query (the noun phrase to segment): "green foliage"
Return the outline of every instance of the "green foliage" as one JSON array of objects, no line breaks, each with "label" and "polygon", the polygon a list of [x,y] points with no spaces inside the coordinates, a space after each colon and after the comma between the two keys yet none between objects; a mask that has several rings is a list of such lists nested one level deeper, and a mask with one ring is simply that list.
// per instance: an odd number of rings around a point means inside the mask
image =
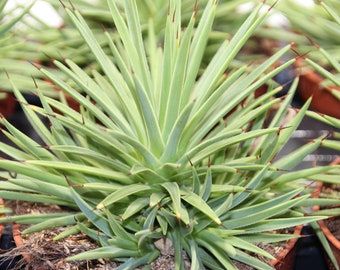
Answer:
[{"label": "green foliage", "polygon": [[[253,253],[272,259],[271,255],[255,245],[259,242],[273,242],[292,238],[291,234],[274,236],[267,232],[319,220],[322,216],[306,216],[300,206],[308,204],[308,197],[297,181],[315,171],[306,170],[298,174],[286,174],[306,156],[321,145],[321,137],[294,151],[289,157],[276,159],[277,155],[287,142],[307,111],[308,103],[291,119],[284,119],[297,83],[296,78],[286,99],[275,98],[275,94],[282,88],[271,81],[272,77],[296,61],[292,59],[277,67],[277,62],[290,50],[290,46],[284,47],[261,64],[233,69],[233,61],[243,46],[266,17],[271,8],[262,13],[263,4],[259,4],[245,20],[231,39],[226,39],[214,53],[207,66],[204,58],[216,14],[220,7],[215,0],[206,1],[205,7],[191,6],[192,14],[185,25],[182,20],[181,1],[170,1],[164,21],[164,34],[160,34],[151,15],[144,30],[139,7],[134,0],[107,2],[115,32],[103,31],[107,46],[103,47],[75,5],[64,7],[66,13],[88,47],[98,69],[85,70],[69,57],[62,60],[52,60],[59,72],[55,72],[43,66],[37,70],[62,91],[60,101],[45,95],[43,87],[38,83],[36,89],[43,107],[29,105],[13,79],[9,78],[14,92],[29,120],[44,142],[40,145],[18,130],[4,118],[0,118],[4,133],[19,149],[0,143],[0,149],[13,159],[0,159],[0,167],[9,172],[0,172],[0,195],[4,198],[53,203],[68,207],[68,212],[56,215],[16,216],[16,222],[35,224],[22,233],[27,233],[56,226],[72,226],[56,239],[81,231],[102,245],[98,249],[73,256],[69,260],[108,258],[123,262],[119,269],[134,269],[139,266],[149,264],[160,255],[154,241],[167,238],[174,244],[176,269],[184,269],[183,250],[190,257],[193,269],[236,269],[234,262],[239,261],[259,269],[273,269],[268,264],[258,259]],[[79,111],[72,110],[67,103],[68,95],[80,104]],[[254,92],[265,84],[268,88],[267,93],[255,99]],[[267,115],[277,103],[281,106],[272,120]],[[49,121],[50,127],[43,125],[42,117]],[[11,220],[6,216],[1,222]],[[333,169],[325,166],[325,171]]]},{"label": "green foliage", "polygon": [[[334,59],[339,61],[340,57],[338,46],[339,44],[339,25],[340,21],[339,17],[340,11],[338,3],[336,0],[324,0],[304,3],[302,2],[289,0],[285,1],[279,1],[275,8],[279,12],[285,16],[287,20],[287,24],[284,31],[281,31],[280,40],[284,40],[290,42],[295,41],[298,50],[302,55],[307,54],[314,60],[324,65],[328,65],[327,58],[326,60],[316,47],[321,47],[331,53]],[[263,36],[272,36],[276,40],[275,33],[278,34],[281,28],[269,27],[267,34],[265,28],[263,29]],[[258,35],[262,35],[260,31]]]},{"label": "green foliage", "polygon": [[[28,61],[39,61],[47,57],[41,52],[37,53],[37,46],[39,45],[39,41],[27,34],[29,30],[26,32],[22,29],[24,24],[22,22],[25,17],[30,15],[30,10],[35,2],[33,2],[28,5],[20,6],[21,5],[6,9],[5,8],[9,1],[3,0],[0,4],[0,70],[1,91],[8,92],[13,90],[7,78],[7,73],[11,73],[12,78],[20,89],[26,92],[31,92],[32,88],[32,76],[34,76],[39,83],[44,89],[44,93],[51,96],[58,97],[51,84],[41,79],[41,73],[36,70]],[[0,93],[0,99],[7,93]],[[41,31],[41,29],[37,30],[35,28],[35,32]],[[32,26],[25,24],[28,28]],[[17,13],[17,15],[11,15]],[[44,57],[40,57],[42,54]]]},{"label": "green foliage", "polygon": [[[27,12],[30,9],[31,5],[28,6],[17,15],[18,16],[12,17],[8,17],[12,10],[6,11],[5,12],[5,7],[8,1],[7,0],[3,0],[0,4],[0,24],[1,22],[0,29],[0,63],[4,60],[2,59],[7,52],[11,51],[16,48],[21,47],[21,44],[14,38],[12,33],[11,32],[12,28],[18,23]],[[0,100],[6,98],[7,94],[1,92],[0,95]]]}]

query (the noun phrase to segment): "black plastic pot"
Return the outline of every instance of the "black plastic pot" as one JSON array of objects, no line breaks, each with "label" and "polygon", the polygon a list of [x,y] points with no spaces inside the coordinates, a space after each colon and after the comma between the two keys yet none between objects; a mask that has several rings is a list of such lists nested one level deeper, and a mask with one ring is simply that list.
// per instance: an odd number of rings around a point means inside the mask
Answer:
[{"label": "black plastic pot", "polygon": [[298,240],[297,245],[297,252],[296,254],[294,270],[305,270],[309,269],[311,270],[315,269],[320,270],[328,270],[328,267],[324,257],[324,253],[323,253],[321,244],[318,239],[313,229],[309,226],[305,226],[302,231],[302,237]]},{"label": "black plastic pot", "polygon": [[[15,244],[13,239],[11,225],[7,224],[4,229],[0,238],[0,256],[6,252],[14,248]],[[22,256],[17,256],[19,257],[11,258],[13,257],[9,258],[4,257],[0,259],[0,270],[9,270],[14,268],[17,264],[21,257]]]}]

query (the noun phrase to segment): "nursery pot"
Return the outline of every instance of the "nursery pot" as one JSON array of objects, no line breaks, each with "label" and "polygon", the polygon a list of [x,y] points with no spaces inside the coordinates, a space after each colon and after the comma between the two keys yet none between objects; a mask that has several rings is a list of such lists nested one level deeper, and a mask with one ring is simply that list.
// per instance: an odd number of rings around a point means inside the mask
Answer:
[{"label": "nursery pot", "polygon": [[[19,247],[23,245],[24,244],[23,241],[22,234],[21,236],[20,224],[14,223],[13,223],[12,227],[13,239],[16,247]],[[22,252],[21,255],[27,263],[28,262],[32,259],[28,253]]]},{"label": "nursery pot", "polygon": [[305,73],[306,74],[301,74],[297,91],[299,97],[303,102],[312,97],[312,99],[310,107],[315,111],[324,114],[340,119],[340,101],[333,95],[332,95],[331,91],[340,91],[340,87],[336,86],[328,87],[323,87],[322,85],[323,77],[314,71],[310,70]]},{"label": "nursery pot", "polygon": [[[335,236],[331,231],[330,229],[324,220],[318,221],[321,230],[327,239],[331,249],[336,259],[338,265],[340,266],[340,238]],[[330,188],[331,186],[330,184],[321,182],[318,182],[314,191],[313,196],[314,197],[319,197],[320,194],[323,188]],[[340,157],[339,157],[330,164],[333,165],[340,164]],[[328,261],[329,267],[329,269],[336,269],[330,261]],[[321,208],[318,206],[314,206],[312,210],[317,211]],[[337,221],[338,219],[339,221],[340,217],[336,217]],[[329,221],[331,220],[330,218]]]},{"label": "nursery pot", "polygon": [[[0,257],[0,269],[3,270],[13,269],[13,268],[16,264],[18,258],[8,257],[5,253],[15,247],[13,240],[12,234],[11,225],[7,224],[7,225],[0,223]],[[0,198],[0,205],[4,207],[4,202],[2,198]],[[5,217],[5,214],[1,214],[0,217]]]},{"label": "nursery pot", "polygon": [[[4,93],[7,95],[3,98],[0,98],[0,114],[4,116],[6,118],[10,116],[15,110],[17,106],[17,102],[14,95],[11,93]],[[2,92],[1,94],[3,94]]]},{"label": "nursery pot", "polygon": [[[4,224],[0,223],[0,235],[1,237],[4,228]],[[0,205],[3,206],[4,206],[4,202],[2,198],[0,198]],[[4,217],[5,215],[4,214],[0,214],[0,217]]]},{"label": "nursery pot", "polygon": [[[296,245],[299,238],[297,237],[288,241],[286,248],[281,252],[277,255],[276,259],[271,261],[270,264],[272,266],[277,270],[290,270],[294,269],[295,261],[297,250],[297,245]],[[300,236],[303,228],[303,225],[299,225],[295,227],[294,232],[295,235]]]}]

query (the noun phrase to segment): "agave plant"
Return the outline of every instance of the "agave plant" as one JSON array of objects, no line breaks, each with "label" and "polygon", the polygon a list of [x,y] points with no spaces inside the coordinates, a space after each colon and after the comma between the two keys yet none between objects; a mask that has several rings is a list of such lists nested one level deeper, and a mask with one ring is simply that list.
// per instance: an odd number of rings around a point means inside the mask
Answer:
[{"label": "agave plant", "polygon": [[[276,159],[277,155],[287,142],[307,111],[308,103],[289,122],[283,122],[297,83],[296,78],[286,98],[273,98],[282,87],[272,83],[271,78],[297,60],[293,58],[277,68],[276,62],[291,49],[289,44],[258,66],[245,65],[233,70],[230,65],[241,48],[270,11],[260,13],[263,3],[256,7],[231,39],[226,39],[214,55],[208,66],[203,66],[205,51],[218,8],[218,1],[210,0],[200,11],[202,15],[197,19],[198,6],[194,4],[188,25],[182,25],[181,1],[171,0],[165,20],[164,39],[162,43],[156,37],[156,27],[150,17],[146,33],[142,30],[137,2],[130,0],[117,5],[117,1],[106,1],[117,32],[104,31],[110,50],[104,50],[75,6],[63,4],[63,8],[89,48],[100,69],[89,74],[69,58],[52,61],[62,74],[51,72],[45,67],[36,65],[37,69],[56,86],[75,99],[81,107],[79,112],[70,109],[64,99],[58,100],[45,96],[38,82],[35,86],[43,107],[29,105],[9,74],[13,90],[29,120],[43,141],[42,146],[21,132],[5,119],[1,117],[2,131],[18,148],[0,143],[1,150],[13,159],[0,159],[1,174],[0,194],[2,198],[61,205],[69,210],[55,214],[22,215],[0,218],[0,222],[12,222],[32,224],[23,234],[59,226],[68,226],[55,240],[81,232],[96,240],[101,247],[71,257],[67,260],[87,260],[99,258],[108,258],[121,262],[119,269],[134,269],[139,266],[151,264],[161,253],[154,243],[160,239],[168,239],[174,244],[176,269],[184,269],[184,252],[191,260],[191,269],[236,269],[235,260],[259,269],[273,269],[253,254],[273,259],[272,255],[257,246],[257,242],[276,242],[293,238],[291,234],[272,234],[271,231],[319,220],[323,216],[308,216],[301,207],[314,203],[297,180],[331,170],[331,167],[319,167],[296,172],[288,172],[307,155],[319,147],[324,138],[318,138],[293,152],[287,157]],[[254,92],[266,83],[268,88],[264,95],[255,99]],[[268,113],[275,104],[281,104],[274,117],[267,120]],[[47,118],[50,124],[47,128],[41,117]]]}]

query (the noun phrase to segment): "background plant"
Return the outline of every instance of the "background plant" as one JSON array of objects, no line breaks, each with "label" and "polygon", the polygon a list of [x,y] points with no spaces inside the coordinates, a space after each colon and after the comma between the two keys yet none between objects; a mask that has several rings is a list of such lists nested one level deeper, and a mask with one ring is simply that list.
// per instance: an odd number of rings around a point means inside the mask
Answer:
[{"label": "background plant", "polygon": [[339,52],[337,44],[339,43],[337,36],[339,36],[339,8],[336,1],[330,0],[325,1],[318,1],[309,7],[300,4],[293,1],[284,1],[277,6],[278,10],[282,11],[287,18],[290,24],[290,31],[304,38],[297,40],[298,46],[302,53],[308,53],[309,57],[321,64],[328,65],[328,62],[320,52],[314,48],[312,43],[314,42],[327,51],[332,54],[335,60],[339,61]]},{"label": "background plant", "polygon": [[[43,141],[43,146],[22,133],[2,117],[3,132],[18,148],[1,143],[1,150],[13,159],[0,159],[0,167],[8,171],[0,173],[4,181],[0,182],[0,196],[4,198],[56,204],[66,207],[64,213],[2,217],[1,222],[13,221],[33,225],[22,233],[28,233],[58,226],[69,226],[55,240],[82,231],[95,240],[103,247],[69,258],[69,260],[110,258],[123,262],[119,269],[133,269],[140,265],[150,264],[160,253],[153,243],[159,239],[169,238],[174,245],[176,269],[184,269],[183,250],[191,258],[191,269],[235,269],[234,260],[239,261],[259,269],[273,269],[251,254],[256,253],[272,259],[271,255],[256,246],[256,242],[278,242],[294,236],[283,234],[271,234],[270,231],[318,220],[323,217],[306,215],[300,207],[314,202],[297,181],[318,173],[329,171],[332,167],[320,167],[289,173],[299,161],[319,147],[324,138],[318,138],[293,152],[289,157],[275,158],[305,115],[308,102],[292,120],[284,120],[297,83],[295,79],[287,98],[273,98],[281,88],[269,79],[296,61],[295,57],[277,68],[274,64],[291,49],[286,46],[262,63],[249,69],[248,64],[234,70],[231,63],[244,44],[266,17],[270,9],[260,14],[261,4],[256,7],[231,39],[226,39],[213,56],[208,66],[202,69],[203,58],[218,7],[217,1],[208,1],[198,21],[197,6],[192,6],[193,14],[184,29],[180,11],[181,1],[170,1],[165,25],[164,42],[160,46],[151,17],[145,36],[141,26],[138,6],[133,0],[122,2],[107,1],[116,32],[103,31],[109,51],[102,47],[74,5],[63,5],[65,11],[91,51],[100,71],[93,68],[89,74],[71,59],[52,60],[62,75],[37,64],[37,70],[82,105],[79,112],[69,108],[63,99],[59,101],[43,94],[42,86],[36,82],[36,91],[44,107],[29,105],[8,73],[13,90],[29,120]],[[268,83],[268,92],[258,98],[254,98],[254,90]],[[274,104],[281,104],[273,119],[268,120],[266,116]],[[39,116],[47,118],[50,124],[47,128]],[[338,200],[320,200],[320,203],[329,204]]]},{"label": "background plant", "polygon": [[[11,50],[7,50],[0,62],[0,67],[10,72],[12,77],[21,91],[31,94],[31,76],[35,77],[45,95],[51,96],[55,98],[59,98],[59,94],[48,81],[42,80],[41,73],[32,67],[31,63],[37,63],[45,66],[49,68],[51,72],[58,72],[50,61],[50,58],[60,60],[71,57],[73,61],[79,65],[89,74],[91,69],[96,69],[100,72],[99,67],[95,59],[76,28],[70,22],[62,7],[58,1],[46,1],[46,3],[50,3],[59,13],[64,22],[60,27],[53,27],[40,18],[30,10],[34,2],[30,6],[18,5],[14,8],[18,10],[22,9],[25,14],[25,20],[31,23],[25,23],[24,27],[16,27],[11,40],[12,44],[14,36],[21,48],[16,48],[12,46]],[[81,0],[77,1],[72,1],[72,4],[82,11],[82,16],[86,19],[88,24],[102,48],[105,52],[109,54],[109,45],[103,31],[104,26],[108,32],[115,31],[115,26],[111,23],[111,15],[107,7],[106,1],[97,1],[95,5],[91,1]],[[210,32],[210,49],[205,50],[206,55],[204,59],[209,60],[208,56],[212,54],[225,38],[233,33],[232,29],[236,29],[240,24],[246,15],[235,16],[235,11],[237,6],[247,1],[244,0],[238,0],[231,3],[226,1],[219,2],[219,8],[215,19],[216,30]],[[138,2],[142,34],[147,33],[148,23],[149,17],[152,17],[153,26],[155,30],[155,35],[159,42],[162,42],[164,35],[163,31],[168,8],[168,1],[163,0],[154,3],[149,1]],[[182,1],[181,6],[181,20],[185,26],[190,19],[192,10],[192,5],[191,1]],[[2,86],[4,91],[11,91],[11,87],[6,78],[5,73],[1,73],[0,79],[4,82]],[[115,1],[119,7],[123,7],[123,1]],[[198,8],[196,16],[200,16],[202,8]],[[224,25],[222,33],[218,28],[219,25]],[[206,0],[199,3],[202,6],[206,5]],[[8,10],[7,14],[11,14],[14,10]],[[229,16],[225,16],[228,12]]]},{"label": "background plant", "polygon": [[[339,72],[338,65],[331,62],[339,62],[339,27],[340,19],[339,14],[340,10],[337,1],[330,0],[324,1],[318,1],[311,5],[307,6],[297,2],[288,0],[289,1],[280,1],[275,8],[287,18],[287,24],[284,29],[271,27],[263,28],[256,34],[262,37],[279,37],[280,41],[295,43],[297,53],[301,55],[308,55],[308,58],[319,64],[316,66],[322,66],[329,71],[333,73],[335,77],[339,80]],[[304,61],[300,61],[298,66],[299,68],[298,72],[304,74],[309,72],[313,69],[310,63],[305,63]],[[334,85],[334,81],[325,78],[321,83],[323,87],[327,87]],[[332,94],[339,99],[338,91],[330,89]],[[320,71],[317,67],[315,71]]]},{"label": "background plant", "polygon": [[[11,33],[11,30],[22,17],[26,14],[30,7],[30,6],[26,7],[23,11],[14,17],[10,18],[7,18],[8,14],[12,11],[6,11],[5,13],[4,9],[7,3],[7,1],[2,1],[0,4],[0,20],[1,24],[0,31],[0,61],[3,61],[4,56],[8,52],[14,50],[15,48],[22,47],[20,43],[14,38],[14,41],[13,38],[13,33]],[[1,99],[5,97],[6,97],[7,93],[0,93],[0,97]]]}]

